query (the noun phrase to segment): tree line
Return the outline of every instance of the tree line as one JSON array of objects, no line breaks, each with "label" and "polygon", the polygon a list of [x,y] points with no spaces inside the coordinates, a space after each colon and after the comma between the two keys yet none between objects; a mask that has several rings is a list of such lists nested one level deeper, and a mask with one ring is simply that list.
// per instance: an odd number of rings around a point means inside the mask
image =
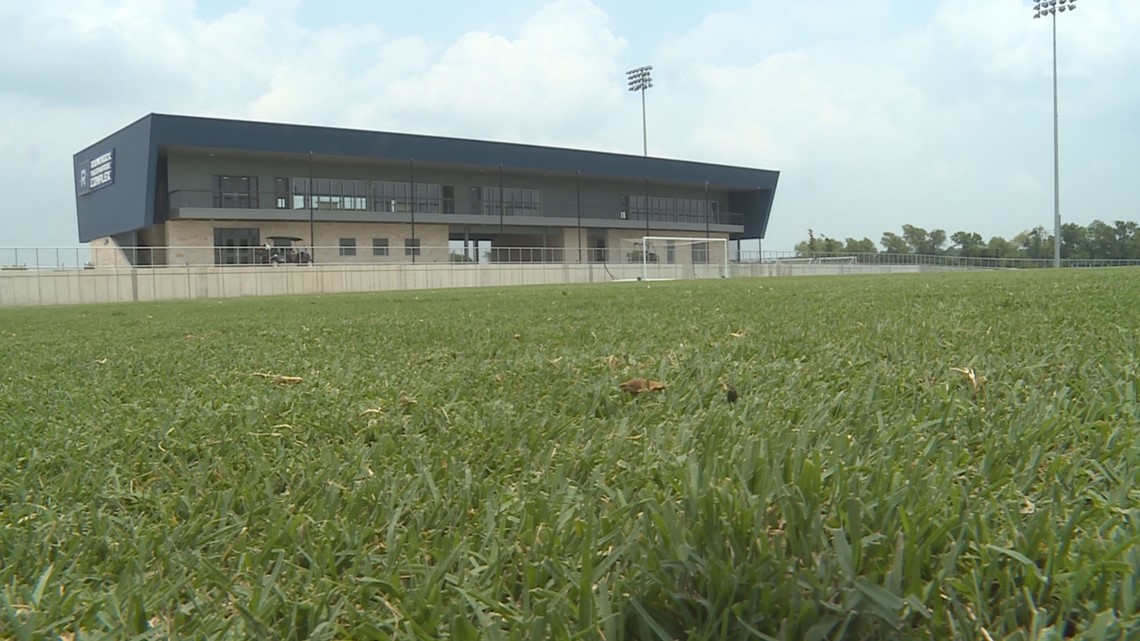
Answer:
[{"label": "tree line", "polygon": [[[1041,226],[1020,233],[1010,239],[994,236],[986,240],[977,232],[959,231],[949,235],[942,229],[929,230],[904,223],[900,234],[888,231],[883,233],[877,246],[870,238],[847,238],[843,241],[808,230],[808,239],[795,244],[797,254],[818,253],[846,254],[851,253],[874,253],[959,256],[963,257],[1048,259],[1054,256],[1054,233]],[[1061,233],[1061,258],[1066,259],[1111,260],[1140,260],[1140,226],[1136,222],[1118,220],[1111,223],[1095,220],[1087,226],[1071,223],[1062,224]]]}]

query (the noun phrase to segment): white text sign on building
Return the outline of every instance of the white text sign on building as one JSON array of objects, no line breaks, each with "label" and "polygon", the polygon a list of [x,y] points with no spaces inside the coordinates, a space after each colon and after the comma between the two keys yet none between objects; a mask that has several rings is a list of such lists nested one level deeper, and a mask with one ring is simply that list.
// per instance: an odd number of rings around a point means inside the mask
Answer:
[{"label": "white text sign on building", "polygon": [[114,180],[114,148],[101,153],[86,161],[81,162],[79,166],[79,188],[81,194],[87,194],[112,184]]}]

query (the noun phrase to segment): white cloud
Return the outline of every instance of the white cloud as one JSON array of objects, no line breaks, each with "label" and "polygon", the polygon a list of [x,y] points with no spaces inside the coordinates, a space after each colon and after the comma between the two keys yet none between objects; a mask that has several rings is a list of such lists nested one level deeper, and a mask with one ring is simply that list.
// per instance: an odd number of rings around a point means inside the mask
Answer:
[{"label": "white cloud", "polygon": [[624,41],[608,31],[606,15],[586,0],[560,0],[547,6],[523,24],[517,37],[481,32],[468,33],[446,49],[424,74],[402,77],[383,90],[383,101],[376,105],[377,113],[400,122],[415,123],[417,129],[461,135],[551,143],[580,144],[587,140],[602,141],[591,132],[603,128],[621,98],[621,69],[615,61],[625,47]]},{"label": "white cloud", "polygon": [[[314,35],[303,55],[284,59],[276,66],[268,89],[253,102],[249,112],[252,117],[553,144],[604,144],[609,139],[601,134],[620,99],[620,69],[615,60],[625,47],[624,41],[608,30],[606,14],[586,0],[559,0],[544,7],[520,26],[516,37],[504,33],[470,32],[443,48],[418,38],[388,39],[381,33],[326,32]],[[347,71],[352,59],[372,59],[372,63],[354,72]]]},{"label": "white cloud", "polygon": [[[878,237],[884,230],[896,230],[904,223],[1009,236],[1041,223],[1041,211],[1051,211],[1052,182],[1050,132],[1050,40],[1019,0],[945,0],[928,23],[872,38],[860,37],[860,24],[846,31],[834,28],[833,15],[817,25],[803,6],[763,7],[766,20],[814,35],[810,46],[775,48],[760,38],[731,46],[748,54],[725,56],[715,44],[744,38],[749,28],[784,40],[786,29],[758,23],[758,7],[716,14],[695,30],[661,46],[680,84],[665,100],[672,104],[669,120],[693,119],[692,136],[671,142],[673,152],[784,170],[767,246],[789,247],[811,227],[832,236]],[[1062,81],[1068,87],[1067,159],[1090,154],[1080,130],[1093,131],[1104,106],[1136,101],[1137,89],[1115,81],[1123,65],[1135,66],[1139,50],[1112,35],[1140,25],[1135,3],[1107,2],[1088,13],[1088,23],[1071,20],[1074,13],[1060,19],[1069,33],[1061,42],[1074,50],[1071,61],[1062,64]],[[1067,210],[1080,223],[1097,216],[1135,217],[1121,196],[1097,188],[1079,166],[1066,174]],[[1108,57],[1114,60],[1087,77],[1083,71]],[[1082,42],[1095,36],[1102,44],[1082,51]],[[875,20],[882,20],[882,3],[870,8]],[[1102,19],[1112,14],[1119,24],[1111,29]],[[1106,96],[1102,101],[1081,100],[1082,96]]]},{"label": "white cloud", "polygon": [[[9,196],[0,208],[0,244],[70,244],[76,239],[69,156],[104,135],[152,111],[408,131],[638,153],[641,146],[640,101],[624,90],[625,56],[639,46],[637,61],[654,64],[655,86],[646,94],[650,154],[779,169],[782,175],[766,248],[791,247],[809,227],[833,237],[879,235],[904,223],[1008,236],[1051,219],[1051,51],[1048,30],[1022,0],[944,0],[928,19],[895,24],[898,2],[811,0],[774,4],[757,0],[731,10],[712,10],[692,28],[618,33],[605,10],[590,0],[552,0],[525,20],[440,40],[427,29],[415,33],[390,22],[351,19],[318,27],[300,21],[301,1],[254,0],[211,19],[200,18],[194,1],[88,0],[81,11],[65,0],[42,0],[32,5],[0,5],[9,32],[0,48],[0,136],[5,155],[0,187]],[[1081,0],[1079,10],[1060,19],[1063,174],[1067,214],[1077,220],[1135,217],[1123,188],[1140,162],[1140,127],[1133,123],[1140,96],[1134,80],[1140,55],[1140,4],[1132,0]]]}]

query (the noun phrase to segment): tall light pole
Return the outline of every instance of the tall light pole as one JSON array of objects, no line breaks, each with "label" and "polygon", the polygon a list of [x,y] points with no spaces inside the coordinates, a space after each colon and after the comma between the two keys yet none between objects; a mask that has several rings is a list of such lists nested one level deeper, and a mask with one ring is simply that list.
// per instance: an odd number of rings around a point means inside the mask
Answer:
[{"label": "tall light pole", "polygon": [[645,90],[652,87],[652,83],[651,74],[652,66],[643,66],[627,72],[628,83],[629,91],[634,92],[641,91],[643,118],[643,153],[647,157],[647,134],[646,121],[645,98]]},{"label": "tall light pole", "polygon": [[1054,186],[1054,268],[1060,268],[1061,238],[1061,228],[1059,182],[1058,101],[1057,78],[1057,33],[1056,20],[1057,14],[1076,9],[1076,0],[1040,0],[1034,3],[1034,20],[1049,15],[1052,21],[1053,99]]}]

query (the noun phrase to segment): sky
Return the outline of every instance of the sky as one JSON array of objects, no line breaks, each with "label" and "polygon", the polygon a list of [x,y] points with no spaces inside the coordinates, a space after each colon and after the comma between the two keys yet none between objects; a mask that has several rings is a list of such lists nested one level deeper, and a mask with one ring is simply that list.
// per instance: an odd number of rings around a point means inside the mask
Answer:
[{"label": "sky", "polygon": [[[151,112],[370,129],[641,154],[641,98],[626,89],[625,70],[652,64],[654,86],[645,94],[649,155],[781,171],[764,250],[789,250],[809,234],[873,239],[906,225],[1010,237],[1039,225],[1053,227],[1052,46],[1050,19],[1034,20],[1029,0],[656,0],[437,0],[419,3],[366,0],[39,0],[33,3],[0,1],[0,23],[8,25],[0,55],[0,247],[69,247],[78,245],[72,154]],[[1140,3],[1135,0],[1078,0],[1078,9],[1057,17],[1062,216],[1065,222],[1140,220],[1140,117]]]}]

